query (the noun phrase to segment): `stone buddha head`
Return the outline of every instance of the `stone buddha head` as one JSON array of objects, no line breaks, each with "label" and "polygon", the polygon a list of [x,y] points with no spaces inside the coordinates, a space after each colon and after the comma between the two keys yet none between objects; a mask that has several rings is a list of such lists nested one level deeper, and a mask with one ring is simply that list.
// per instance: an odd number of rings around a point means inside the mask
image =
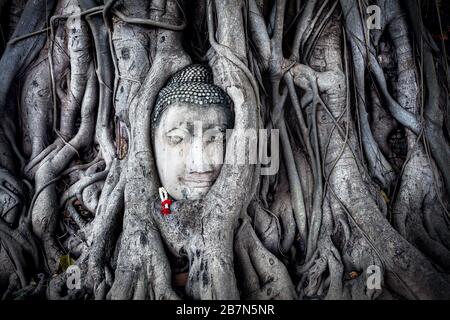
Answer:
[{"label": "stone buddha head", "polygon": [[157,169],[162,185],[171,197],[177,200],[185,199],[190,200],[198,200],[206,194],[220,173],[225,153],[225,145],[226,129],[232,128],[234,119],[231,107],[231,100],[225,92],[213,83],[212,73],[208,66],[202,65],[190,65],[174,74],[163,89],[159,93],[152,117],[152,135]]}]

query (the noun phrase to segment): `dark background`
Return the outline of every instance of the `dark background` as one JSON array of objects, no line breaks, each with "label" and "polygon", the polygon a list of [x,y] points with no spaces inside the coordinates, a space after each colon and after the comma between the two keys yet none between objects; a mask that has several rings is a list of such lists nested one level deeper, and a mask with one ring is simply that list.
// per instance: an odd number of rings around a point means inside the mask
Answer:
[{"label": "dark background", "polygon": [[[425,24],[432,34],[437,44],[441,45],[443,40],[446,45],[447,55],[448,55],[450,48],[450,43],[449,39],[450,35],[450,0],[421,0],[423,17]],[[439,24],[439,17],[442,25],[442,34],[441,32],[441,28]],[[402,0],[406,2],[413,0]],[[437,7],[439,10],[438,12]]]}]

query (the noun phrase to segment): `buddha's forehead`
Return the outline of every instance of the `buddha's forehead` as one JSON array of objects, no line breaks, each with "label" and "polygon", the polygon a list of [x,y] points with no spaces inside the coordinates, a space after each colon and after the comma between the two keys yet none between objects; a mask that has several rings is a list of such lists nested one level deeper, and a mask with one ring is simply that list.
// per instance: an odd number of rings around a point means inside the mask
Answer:
[{"label": "buddha's forehead", "polygon": [[225,108],[222,106],[214,104],[208,105],[200,105],[181,102],[177,102],[167,107],[167,108],[162,115],[161,119],[156,127],[165,128],[169,130],[175,127],[184,126],[188,126],[190,127],[196,124],[200,124],[206,128],[214,126],[227,126],[229,121]]}]

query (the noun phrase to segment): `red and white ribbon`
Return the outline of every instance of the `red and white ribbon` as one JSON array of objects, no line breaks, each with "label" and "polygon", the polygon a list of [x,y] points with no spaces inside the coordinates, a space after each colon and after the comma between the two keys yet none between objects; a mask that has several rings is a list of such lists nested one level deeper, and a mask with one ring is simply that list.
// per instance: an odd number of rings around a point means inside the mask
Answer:
[{"label": "red and white ribbon", "polygon": [[159,189],[159,193],[161,201],[161,213],[164,215],[168,215],[171,213],[170,208],[171,203],[172,205],[172,201],[173,200],[169,199],[168,194],[164,187],[160,187]]}]

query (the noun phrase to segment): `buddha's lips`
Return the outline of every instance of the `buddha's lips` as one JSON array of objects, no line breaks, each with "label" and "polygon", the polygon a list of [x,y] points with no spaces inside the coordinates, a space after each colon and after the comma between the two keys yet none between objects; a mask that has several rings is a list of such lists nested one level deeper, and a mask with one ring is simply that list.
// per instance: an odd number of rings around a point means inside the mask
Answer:
[{"label": "buddha's lips", "polygon": [[213,185],[211,184],[213,183],[203,184],[195,183],[197,184],[192,184],[191,187],[195,189],[200,189],[209,188]]},{"label": "buddha's lips", "polygon": [[184,183],[193,187],[196,188],[210,187],[213,183],[215,179],[214,179],[212,175],[208,174],[207,175],[203,175],[199,175],[191,176],[184,178],[181,179]]}]

